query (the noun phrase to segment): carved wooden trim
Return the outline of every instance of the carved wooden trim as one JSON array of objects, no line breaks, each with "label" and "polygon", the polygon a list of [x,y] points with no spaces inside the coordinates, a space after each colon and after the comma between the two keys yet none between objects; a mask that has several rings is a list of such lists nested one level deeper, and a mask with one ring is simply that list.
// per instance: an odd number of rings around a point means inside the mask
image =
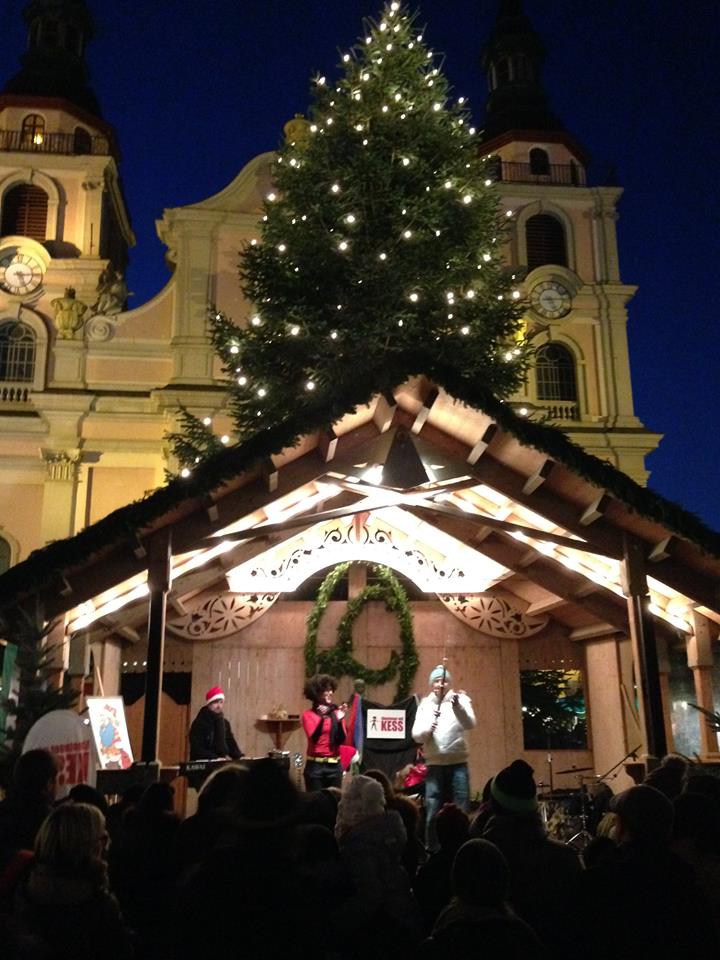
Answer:
[{"label": "carved wooden trim", "polygon": [[547,626],[550,617],[539,615],[527,615],[504,599],[491,594],[437,595],[450,612],[469,627],[485,634],[503,639],[511,638],[516,639],[532,636]]},{"label": "carved wooden trim", "polygon": [[226,638],[235,634],[266,613],[278,598],[279,593],[253,594],[242,594],[226,592],[212,597],[194,611],[184,616],[168,622],[167,629],[182,639],[210,641]]}]

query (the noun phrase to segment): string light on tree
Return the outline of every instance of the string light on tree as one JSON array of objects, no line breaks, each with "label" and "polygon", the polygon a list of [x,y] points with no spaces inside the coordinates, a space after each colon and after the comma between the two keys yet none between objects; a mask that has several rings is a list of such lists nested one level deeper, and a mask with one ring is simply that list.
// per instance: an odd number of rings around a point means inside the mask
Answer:
[{"label": "string light on tree", "polygon": [[[487,253],[497,238],[504,239],[505,210],[499,210],[492,169],[478,150],[478,137],[463,96],[455,100],[433,51],[425,47],[417,16],[398,2],[390,2],[375,20],[366,20],[362,40],[341,54],[337,76],[325,69],[314,76],[306,135],[280,147],[261,221],[260,242],[249,242],[240,255],[243,296],[256,307],[246,326],[211,313],[209,323],[213,344],[226,369],[234,427],[238,440],[281,422],[288,414],[313,409],[340,384],[361,382],[367,399],[400,383],[402,376],[423,372],[419,357],[427,357],[426,372],[439,360],[451,361],[460,376],[484,383],[500,397],[508,396],[522,381],[526,364],[524,351],[502,360],[515,340],[522,308],[500,261]],[[234,344],[242,357],[242,372],[238,371]]]}]

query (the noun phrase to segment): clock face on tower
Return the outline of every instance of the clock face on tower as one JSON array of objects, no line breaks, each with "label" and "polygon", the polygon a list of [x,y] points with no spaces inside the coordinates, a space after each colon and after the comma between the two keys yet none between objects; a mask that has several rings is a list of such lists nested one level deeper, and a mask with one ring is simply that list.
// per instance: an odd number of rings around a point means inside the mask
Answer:
[{"label": "clock face on tower", "polygon": [[39,260],[29,254],[15,250],[4,252],[0,251],[0,287],[5,291],[11,294],[21,296],[33,293],[43,282],[43,267]]},{"label": "clock face on tower", "polygon": [[566,315],[571,310],[572,298],[570,292],[560,282],[547,280],[540,282],[533,287],[530,294],[531,305],[535,312],[548,319],[557,319]]}]

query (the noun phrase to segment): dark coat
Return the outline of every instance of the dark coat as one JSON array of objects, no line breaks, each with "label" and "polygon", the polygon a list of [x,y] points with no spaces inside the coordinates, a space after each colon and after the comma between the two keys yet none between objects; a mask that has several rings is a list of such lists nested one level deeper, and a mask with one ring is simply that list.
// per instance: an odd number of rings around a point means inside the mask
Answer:
[{"label": "dark coat", "polygon": [[[235,760],[240,759],[243,754],[233,735],[229,721],[221,714],[214,713],[205,705],[198,713],[190,728],[189,735],[191,760],[218,759],[228,756]],[[223,733],[226,750],[222,749]]]}]

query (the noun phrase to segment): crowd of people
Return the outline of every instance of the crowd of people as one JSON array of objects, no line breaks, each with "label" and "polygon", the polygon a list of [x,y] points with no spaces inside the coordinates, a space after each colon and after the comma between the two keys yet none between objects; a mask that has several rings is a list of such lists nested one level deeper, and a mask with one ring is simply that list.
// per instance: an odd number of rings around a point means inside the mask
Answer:
[{"label": "crowd of people", "polygon": [[479,808],[470,817],[456,804],[443,804],[434,817],[436,852],[427,852],[419,804],[397,792],[381,771],[345,775],[342,785],[301,792],[277,761],[229,762],[213,773],[200,789],[197,812],[183,820],[173,811],[173,788],[161,782],[128,794],[111,807],[91,786],[76,787],[63,802],[55,802],[56,765],[51,753],[31,749],[18,760],[9,792],[0,805],[0,943],[8,960],[187,960],[201,956],[256,958],[294,957],[336,960],[367,958],[537,958],[559,955],[656,957],[713,954],[720,931],[720,781],[671,756],[641,784],[615,796],[590,845],[582,852],[546,836],[531,767],[519,758],[489,780]]}]

